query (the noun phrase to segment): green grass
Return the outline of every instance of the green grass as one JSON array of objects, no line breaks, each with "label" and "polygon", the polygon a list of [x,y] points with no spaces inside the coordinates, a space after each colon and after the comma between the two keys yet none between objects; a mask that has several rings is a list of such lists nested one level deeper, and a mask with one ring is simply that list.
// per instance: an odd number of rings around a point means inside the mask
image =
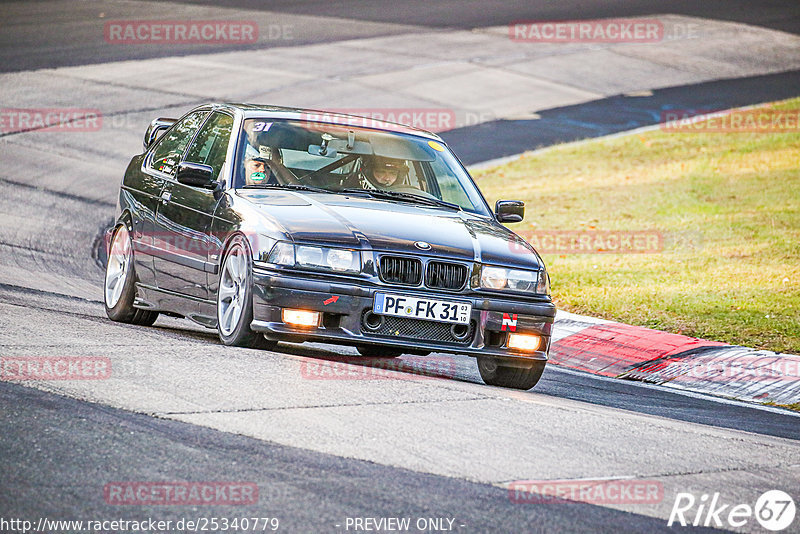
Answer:
[{"label": "green grass", "polygon": [[788,409],[791,410],[800,412],[800,403],[784,404],[777,404],[773,402],[766,402],[765,405],[771,406]]},{"label": "green grass", "polygon": [[[645,254],[542,254],[551,274],[554,299],[561,309],[692,336],[776,351],[800,353],[800,133],[679,133],[659,131],[556,147],[527,155],[509,164],[472,173],[488,200],[519,199],[526,201],[526,220],[509,226],[516,231],[658,231],[664,236],[665,247],[661,252]],[[774,105],[783,109],[800,110],[800,97]]]}]

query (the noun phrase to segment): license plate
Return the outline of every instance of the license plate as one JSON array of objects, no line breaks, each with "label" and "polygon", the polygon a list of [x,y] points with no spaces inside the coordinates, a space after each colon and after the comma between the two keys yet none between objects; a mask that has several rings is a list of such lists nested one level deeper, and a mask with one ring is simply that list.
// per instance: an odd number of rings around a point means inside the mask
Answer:
[{"label": "license plate", "polygon": [[378,314],[458,324],[469,324],[471,309],[471,304],[457,301],[449,301],[391,294],[376,293],[372,312]]}]

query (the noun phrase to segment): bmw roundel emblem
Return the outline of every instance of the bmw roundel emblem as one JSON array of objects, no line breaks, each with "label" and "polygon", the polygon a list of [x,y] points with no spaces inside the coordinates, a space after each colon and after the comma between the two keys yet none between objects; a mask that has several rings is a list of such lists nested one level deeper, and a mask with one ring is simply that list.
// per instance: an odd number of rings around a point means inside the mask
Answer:
[{"label": "bmw roundel emblem", "polygon": [[422,250],[429,250],[431,249],[431,245],[429,243],[422,241],[418,241],[414,243],[416,247]]}]

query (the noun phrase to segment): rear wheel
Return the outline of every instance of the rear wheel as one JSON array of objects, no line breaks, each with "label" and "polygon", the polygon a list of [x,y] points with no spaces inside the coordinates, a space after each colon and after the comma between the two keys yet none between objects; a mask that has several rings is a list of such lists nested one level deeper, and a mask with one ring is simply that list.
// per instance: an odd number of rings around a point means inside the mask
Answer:
[{"label": "rear wheel", "polygon": [[221,269],[217,299],[217,319],[219,336],[224,345],[255,348],[274,348],[278,342],[266,340],[263,335],[252,331],[249,326],[253,319],[252,300],[252,262],[248,246],[242,237],[235,237],[226,252]]},{"label": "rear wheel", "polygon": [[531,362],[507,362],[489,357],[478,357],[478,367],[481,377],[486,384],[501,387],[525,390],[531,389],[538,383],[545,368],[546,362],[535,361]]},{"label": "rear wheel", "polygon": [[115,231],[113,235],[106,268],[104,288],[104,303],[107,316],[114,321],[145,326],[151,326],[159,316],[158,312],[135,308],[133,304],[136,297],[136,278],[134,266],[132,245],[129,232],[125,225],[121,225]]}]

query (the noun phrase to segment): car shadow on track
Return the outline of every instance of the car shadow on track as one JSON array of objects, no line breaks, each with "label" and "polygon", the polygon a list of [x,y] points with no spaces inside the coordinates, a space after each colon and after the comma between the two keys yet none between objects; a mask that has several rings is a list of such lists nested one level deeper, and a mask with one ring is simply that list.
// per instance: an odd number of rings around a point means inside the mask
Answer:
[{"label": "car shadow on track", "polygon": [[[767,411],[758,406],[722,400],[702,395],[688,395],[661,387],[600,377],[587,373],[563,369],[550,363],[546,369],[539,384],[529,391],[513,391],[514,395],[541,395],[557,399],[564,399],[670,419],[791,439],[800,440],[799,415],[787,412]],[[469,356],[436,353],[426,356],[403,355],[397,358],[376,358],[360,356],[353,347],[312,343],[282,343],[271,351],[258,351],[263,353],[309,358],[303,370],[313,379],[382,379],[448,381],[482,384],[475,359]],[[205,342],[210,341],[222,345],[213,330],[187,328],[185,323],[161,324],[155,328],[167,334]],[[496,391],[500,388],[483,386],[489,391]]]},{"label": "car shadow on track", "polygon": [[[474,357],[436,353],[425,356],[407,354],[394,358],[378,358],[358,355],[354,348],[343,346],[325,346],[318,344],[304,344],[280,343],[274,352],[312,358],[321,362],[313,372],[319,373],[323,378],[325,374],[331,375],[348,373],[356,377],[371,378],[389,378],[406,379],[423,378],[453,380],[481,384],[481,380],[477,373]],[[353,366],[360,369],[347,368]]]},{"label": "car shadow on track", "polygon": [[[346,375],[355,379],[441,379],[482,384],[475,359],[469,356],[438,353],[422,356],[406,354],[396,358],[382,358],[360,356],[354,347],[316,343],[302,343],[280,342],[275,349],[268,350],[258,349],[242,349],[260,353],[297,356],[316,360],[320,363],[312,367],[307,366],[308,372],[318,374],[315,378],[332,378]],[[216,345],[222,346],[216,331],[182,320],[169,318],[162,318],[151,328],[171,337],[179,337],[201,342],[210,342]]]}]

